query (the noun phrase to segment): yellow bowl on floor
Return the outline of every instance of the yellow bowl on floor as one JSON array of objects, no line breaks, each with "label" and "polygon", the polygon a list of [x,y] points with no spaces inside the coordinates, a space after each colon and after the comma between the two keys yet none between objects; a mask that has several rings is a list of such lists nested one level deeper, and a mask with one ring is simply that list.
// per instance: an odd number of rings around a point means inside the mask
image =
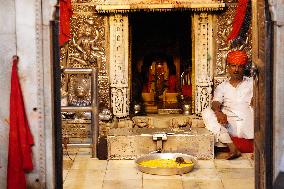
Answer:
[{"label": "yellow bowl on floor", "polygon": [[[143,156],[135,160],[137,166],[140,171],[145,173],[159,175],[177,175],[184,174],[189,172],[193,169],[197,162],[196,158],[190,155],[179,153],[157,153],[153,154],[150,154]],[[180,164],[176,162],[175,161],[177,157],[181,157],[184,159],[185,163]]]}]

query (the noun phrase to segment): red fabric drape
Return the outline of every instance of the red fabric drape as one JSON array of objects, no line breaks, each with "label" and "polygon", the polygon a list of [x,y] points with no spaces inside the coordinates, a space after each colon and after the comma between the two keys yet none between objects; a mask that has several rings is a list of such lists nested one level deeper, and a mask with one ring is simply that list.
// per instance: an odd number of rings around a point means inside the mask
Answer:
[{"label": "red fabric drape", "polygon": [[32,151],[31,147],[34,143],[33,138],[29,129],[27,118],[25,112],[24,103],[18,75],[17,71],[18,71],[17,67],[18,59],[14,58],[13,63],[12,70],[11,83],[10,106],[10,122],[9,145],[8,158],[7,181],[7,189],[26,189],[26,185],[25,172],[33,171],[32,155]]},{"label": "red fabric drape", "polygon": [[65,43],[71,38],[70,25],[70,21],[73,11],[72,13],[72,9],[71,0],[60,0],[60,36],[59,34],[60,40],[60,46],[61,46]]},{"label": "red fabric drape", "polygon": [[245,16],[248,3],[248,0],[239,0],[238,5],[236,12],[236,14],[234,18],[232,31],[231,32],[228,37],[227,40],[228,41],[235,39],[238,36],[243,23]]},{"label": "red fabric drape", "polygon": [[232,140],[235,145],[239,150],[240,152],[245,153],[253,153],[254,151],[254,143],[253,139],[247,139],[235,137],[231,137]]}]

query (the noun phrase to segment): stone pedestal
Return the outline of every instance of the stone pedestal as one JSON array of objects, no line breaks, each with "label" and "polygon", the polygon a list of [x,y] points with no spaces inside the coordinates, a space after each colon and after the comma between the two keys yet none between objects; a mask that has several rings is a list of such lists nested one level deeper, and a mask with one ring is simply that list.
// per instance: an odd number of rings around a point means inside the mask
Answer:
[{"label": "stone pedestal", "polygon": [[199,159],[214,159],[214,135],[204,128],[192,128],[192,130],[186,129],[147,129],[121,129],[119,132],[119,129],[115,129],[107,136],[108,154],[108,159],[134,159],[143,155],[156,151],[157,144],[156,141],[153,141],[153,134],[159,132],[163,132],[167,133],[167,140],[163,142],[163,152],[174,153],[183,153],[195,156]]}]

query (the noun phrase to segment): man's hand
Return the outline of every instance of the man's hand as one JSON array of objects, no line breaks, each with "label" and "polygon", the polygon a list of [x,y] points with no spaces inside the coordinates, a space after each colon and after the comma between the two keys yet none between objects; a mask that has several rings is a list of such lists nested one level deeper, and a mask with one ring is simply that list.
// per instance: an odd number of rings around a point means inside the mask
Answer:
[{"label": "man's hand", "polygon": [[227,115],[225,114],[221,111],[216,111],[215,114],[217,118],[217,121],[222,125],[226,125],[228,123],[227,119]]},{"label": "man's hand", "polygon": [[221,109],[222,104],[221,103],[217,101],[213,101],[212,103],[212,107],[211,107],[215,114],[217,118],[217,120],[220,124],[225,126],[228,122],[227,119],[227,115],[222,112]]}]

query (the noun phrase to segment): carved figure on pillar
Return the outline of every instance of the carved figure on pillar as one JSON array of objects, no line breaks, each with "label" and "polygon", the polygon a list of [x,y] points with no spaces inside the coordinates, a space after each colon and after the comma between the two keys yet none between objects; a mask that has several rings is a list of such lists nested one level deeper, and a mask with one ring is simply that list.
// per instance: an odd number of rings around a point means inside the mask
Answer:
[{"label": "carved figure on pillar", "polygon": [[89,64],[87,63],[94,64],[96,68],[98,65],[98,58],[102,56],[104,54],[103,53],[96,45],[97,39],[98,41],[99,34],[97,29],[93,29],[90,24],[85,24],[83,27],[83,33],[79,35],[78,39],[73,38],[72,41],[73,44],[79,52],[81,52],[80,56],[73,56],[72,58],[77,61],[81,64],[85,66]]},{"label": "carved figure on pillar", "polygon": [[195,33],[195,40],[198,41],[198,45],[195,46],[196,55],[195,60],[195,83],[196,87],[195,94],[195,113],[200,115],[203,109],[210,105],[210,100],[212,95],[211,92],[211,88],[213,84],[213,62],[211,56],[213,53],[213,48],[210,39],[212,39],[212,24],[213,26],[212,15],[205,13],[202,13],[194,15],[194,19],[195,23],[194,22],[195,31],[200,31]]},{"label": "carved figure on pillar", "polygon": [[128,57],[128,44],[124,42],[128,39],[128,17],[124,16],[120,14],[116,14],[115,16],[110,16],[110,67],[111,99],[111,103],[112,109],[114,116],[120,118],[129,116],[129,100],[128,77]]}]

